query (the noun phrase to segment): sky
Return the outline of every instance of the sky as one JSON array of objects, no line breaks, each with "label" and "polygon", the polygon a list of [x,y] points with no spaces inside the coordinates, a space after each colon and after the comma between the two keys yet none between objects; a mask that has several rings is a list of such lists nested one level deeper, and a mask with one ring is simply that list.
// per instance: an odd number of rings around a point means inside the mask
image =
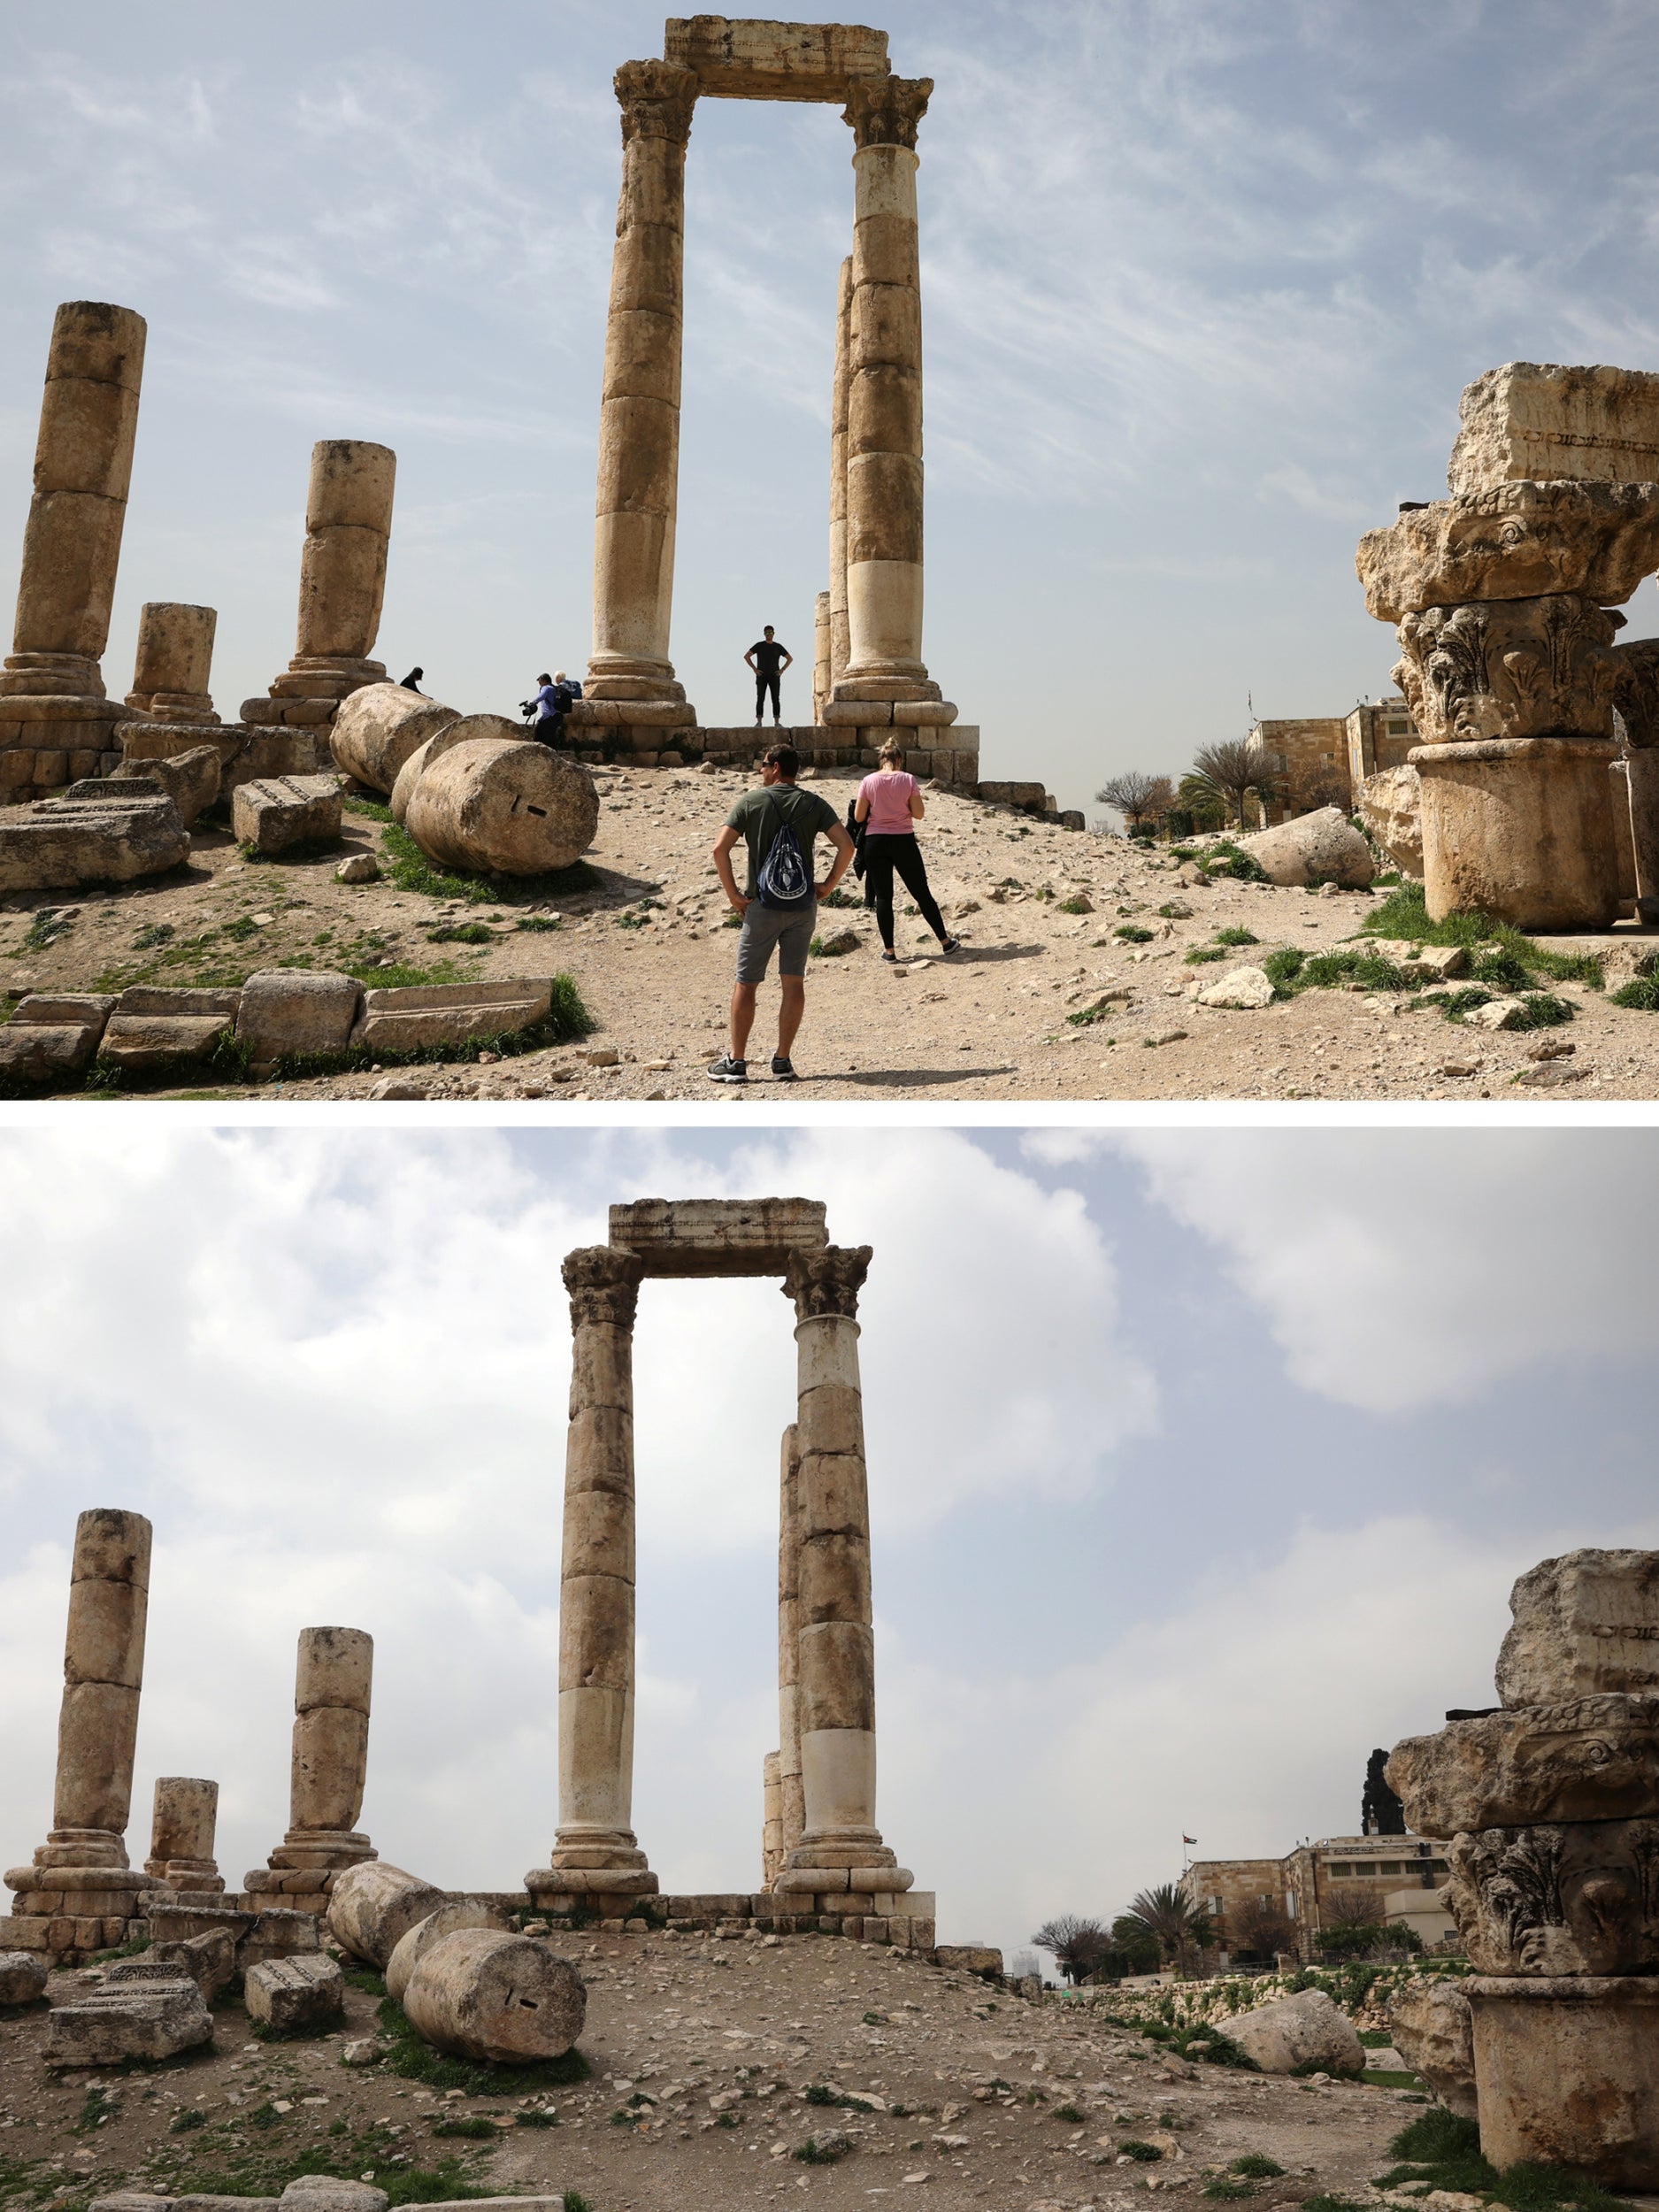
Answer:
[{"label": "sky", "polygon": [[[1336,713],[1388,691],[1393,636],[1366,617],[1351,562],[1358,534],[1440,489],[1463,385],[1511,357],[1659,368],[1658,0],[901,0],[881,12],[895,69],[937,83],[919,142],[928,472],[927,662],[964,722],[980,726],[986,775],[1041,779],[1070,807],[1125,767],[1179,773],[1202,742],[1242,733],[1249,717]],[[0,603],[16,574],[50,315],[64,298],[113,299],[150,320],[143,410],[105,680],[124,693],[145,599],[199,600],[220,610],[215,691],[222,713],[264,689],[291,653],[307,454],[317,437],[365,436],[396,448],[400,479],[380,657],[461,709],[514,711],[541,668],[586,663],[598,392],[620,143],[610,76],[622,59],[661,52],[663,15],[626,0],[289,0],[278,11],[193,0],[11,0],[0,22]],[[769,620],[798,656],[785,715],[808,718],[814,594],[826,584],[827,425],[836,270],[851,241],[850,137],[833,108],[701,103],[687,165],[685,392],[673,657],[703,722],[748,718],[743,651]],[[1630,606],[1631,636],[1659,630],[1651,581]]]},{"label": "sky", "polygon": [[[880,1827],[902,1863],[938,1895],[940,1938],[1019,1947],[1055,1912],[1111,1913],[1181,1868],[1183,1834],[1207,1857],[1283,1854],[1305,1837],[1354,1833],[1367,1755],[1488,1701],[1511,1581],[1540,1559],[1583,1545],[1659,1545],[1652,1460],[1658,1179],[1647,1133],[1611,1129],[764,1132],[240,1130],[110,1123],[95,1148],[68,1125],[0,1130],[0,1240],[12,1291],[0,1346],[0,1864],[24,1864],[48,1828],[70,1545],[78,1511],[112,1505],[150,1515],[156,1540],[130,1853],[142,1859],[155,1776],[204,1773],[220,1781],[219,1864],[234,1886],[285,1830],[295,1637],[307,1624],[357,1625],[376,1640],[365,1828],[384,1856],[449,1886],[510,1887],[547,1859],[555,1829],[558,1574],[569,1329],[560,1259],[605,1235],[605,1206],[637,1197],[803,1195],[826,1200],[832,1239],[874,1247],[861,1314],[875,1587]],[[772,1282],[646,1285],[636,1333],[640,1682],[634,1826],[664,1889],[733,1891],[758,1883],[762,1758],[776,1744],[776,1453],[794,1402],[790,1312]]]}]

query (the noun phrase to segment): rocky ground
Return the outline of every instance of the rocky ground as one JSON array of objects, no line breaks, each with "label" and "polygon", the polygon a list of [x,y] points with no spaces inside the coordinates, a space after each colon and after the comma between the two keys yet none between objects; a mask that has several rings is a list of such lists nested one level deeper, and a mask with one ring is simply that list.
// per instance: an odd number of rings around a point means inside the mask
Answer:
[{"label": "rocky ground", "polygon": [[[1486,1033],[1389,994],[1318,989],[1248,1012],[1199,1005],[1192,992],[1279,946],[1327,952],[1351,938],[1381,895],[1325,895],[1224,880],[1194,885],[1169,857],[948,794],[930,793],[923,836],[933,882],[964,949],[941,960],[918,917],[900,918],[901,965],[883,966],[872,917],[858,903],[819,917],[822,937],[851,930],[855,949],[813,961],[791,1101],[1585,1098],[1659,1098],[1659,1020],[1579,982],[1554,987],[1574,1010],[1571,1023],[1546,1033]],[[570,972],[597,1026],[587,1041],[488,1065],[414,1070],[404,1088],[432,1097],[523,1098],[782,1103],[769,1077],[776,985],[764,987],[747,1092],[710,1085],[703,1069],[723,1049],[734,948],[708,849],[746,775],[619,769],[607,772],[590,887],[540,907],[449,902],[388,881],[345,886],[334,879],[342,851],[378,851],[381,825],[348,812],[345,848],[278,864],[246,863],[225,831],[200,826],[188,868],[165,879],[80,895],[19,894],[0,903],[0,991],[233,982],[258,966],[334,966],[392,982]],[[282,1086],[285,1099],[366,1097],[381,1078],[367,1071]],[[1230,929],[1258,941],[1197,967],[1186,956]],[[817,786],[844,813],[856,780],[826,774]],[[434,932],[483,925],[488,939],[476,945]],[[1115,991],[1095,1019],[1068,1018]]]},{"label": "rocky ground", "polygon": [[[349,2042],[375,2033],[376,1993],[352,1988],[345,2028],[312,2040],[257,2043],[234,2000],[219,2001],[214,2049],[156,2067],[52,2076],[41,2064],[45,2006],[0,2016],[0,2207],[73,2212],[121,2187],[272,2195],[295,2173],[329,2170],[372,2178],[407,2201],[456,2190],[526,2195],[575,2191],[595,2212],[681,2212],[764,2200],[846,2208],[925,2190],[923,2203],[1027,2212],[1133,2206],[1166,2193],[1190,2205],[1250,2199],[1264,2212],[1324,2197],[1370,2198],[1391,2137],[1422,2105],[1395,2087],[1270,2078],[1184,2062],[1089,2008],[1049,1997],[1040,2007],[903,1954],[823,1937],[700,1939],[695,1937],[559,1937],[589,1983],[585,2080],[520,2096],[446,2091],[344,2060]],[[795,2154],[835,2130],[847,2147],[832,2162],[806,2162]],[[1283,2170],[1244,2180],[1226,2171],[1241,2157]],[[58,2001],[83,1985],[81,1974],[53,1977]]]}]

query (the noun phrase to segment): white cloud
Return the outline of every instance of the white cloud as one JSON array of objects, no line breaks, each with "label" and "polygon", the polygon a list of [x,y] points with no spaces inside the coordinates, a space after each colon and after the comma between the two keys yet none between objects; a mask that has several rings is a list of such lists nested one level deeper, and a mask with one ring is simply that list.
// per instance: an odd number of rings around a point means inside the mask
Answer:
[{"label": "white cloud", "polygon": [[1437,1136],[1405,1132],[1143,1131],[1098,1136],[1076,1132],[1035,1133],[1027,1141],[1032,1155],[1058,1164],[1110,1148],[1140,1164],[1153,1197],[1217,1248],[1232,1280],[1263,1310],[1293,1379],[1303,1387],[1364,1410],[1384,1413],[1473,1402],[1498,1381],[1555,1363],[1578,1365],[1641,1354],[1652,1343],[1659,1304],[1648,1256],[1659,1230],[1659,1182],[1647,1132],[1581,1129],[1540,1131],[1489,1128]]}]

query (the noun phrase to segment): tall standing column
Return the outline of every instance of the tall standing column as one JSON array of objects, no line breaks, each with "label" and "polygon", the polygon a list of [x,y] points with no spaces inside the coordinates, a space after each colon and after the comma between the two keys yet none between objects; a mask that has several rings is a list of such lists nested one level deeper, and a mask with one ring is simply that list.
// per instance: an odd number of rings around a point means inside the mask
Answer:
[{"label": "tall standing column", "polygon": [[141,611],[133,685],[125,703],[144,721],[165,724],[219,725],[209,690],[217,620],[215,609],[180,603],[147,603]]},{"label": "tall standing column", "polygon": [[876,1760],[873,1644],[867,1494],[857,1347],[856,1301],[871,1260],[871,1248],[828,1248],[792,1255],[783,1286],[795,1305],[798,1373],[796,1521],[798,1531],[798,1678],[795,1701],[800,1747],[803,1827],[776,1886],[780,1891],[831,1898],[897,1893],[911,1882],[882,1840],[875,1818]]},{"label": "tall standing column", "polygon": [[356,1831],[365,1786],[374,1642],[366,1632],[349,1627],[319,1626],[301,1630],[297,1645],[294,1724],[291,1751],[289,1826],[282,1844],[272,1852],[265,1869],[250,1870],[243,1884],[250,1893],[280,1892],[294,1909],[323,1911],[337,1870],[378,1856],[367,1835]]},{"label": "tall standing column", "polygon": [[151,1527],[143,1516],[111,1508],[85,1511],[78,1517],[72,1571],[52,1827],[30,1867],[8,1870],[4,1883],[17,1893],[14,1920],[0,1933],[65,1957],[119,1941],[138,1893],[153,1886],[150,1874],[130,1870],[124,1839],[129,1812],[146,1629]]},{"label": "tall standing column", "polygon": [[615,89],[622,111],[623,166],[607,332],[600,429],[595,534],[593,650],[587,691],[592,700],[656,703],[660,714],[680,704],[681,720],[690,718],[669,657],[676,515],[682,336],[684,166],[698,81],[694,71],[661,60],[627,62],[616,73]]},{"label": "tall standing column", "polygon": [[829,679],[826,698],[846,675],[849,653],[847,588],[848,483],[847,470],[849,400],[851,374],[852,314],[854,294],[853,258],[849,256],[841,262],[838,283],[835,357],[832,395],[829,574]]},{"label": "tall standing column", "polygon": [[791,1424],[783,1432],[780,1451],[779,1573],[779,1685],[780,1704],[779,1810],[780,1860],[799,1843],[804,1828],[799,1702],[800,1446],[798,1424]]},{"label": "tall standing column", "polygon": [[622,1897],[654,1893],[657,1885],[631,1828],[634,1687],[634,1483],[631,1346],[642,1263],[635,1256],[606,1246],[576,1250],[566,1257],[562,1273],[571,1301],[573,1342],[560,1593],[559,1822],[550,1870],[534,1870],[525,1879],[534,1893]]},{"label": "tall standing column", "polygon": [[242,703],[242,720],[256,724],[319,727],[331,722],[341,701],[363,686],[386,680],[386,666],[368,657],[376,641],[382,609],[397,459],[392,449],[369,441],[322,440],[313,446],[308,487],[296,649],[287,671],[273,680],[268,696]]},{"label": "tall standing column", "polygon": [[107,698],[99,663],[107,641],[134,454],[146,337],[145,319],[130,310],[106,303],[74,301],[58,308],[50,340],[35,464],[33,495],[24,537],[12,651],[0,672],[0,785],[8,799],[96,772],[98,754],[111,748],[112,727],[128,718],[126,707]]}]

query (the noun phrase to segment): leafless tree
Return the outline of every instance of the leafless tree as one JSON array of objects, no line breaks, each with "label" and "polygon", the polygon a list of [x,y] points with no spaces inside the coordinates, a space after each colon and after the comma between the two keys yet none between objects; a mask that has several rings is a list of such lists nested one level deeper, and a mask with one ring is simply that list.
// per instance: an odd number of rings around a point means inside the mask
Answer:
[{"label": "leafless tree", "polygon": [[1113,808],[1124,815],[1132,834],[1144,823],[1155,820],[1168,810],[1174,799],[1173,787],[1169,777],[1129,770],[1110,780],[1094,795],[1097,803]]},{"label": "leafless tree", "polygon": [[1226,1925],[1233,1951],[1259,1959],[1271,1959],[1279,1952],[1293,1949],[1295,1932],[1281,1901],[1274,1896],[1255,1898],[1227,1912]]},{"label": "leafless tree", "polygon": [[1096,1969],[1110,1945],[1107,1932],[1098,1920],[1066,1914],[1045,1923],[1030,1939],[1036,1947],[1050,1952],[1060,1972],[1073,1985],[1082,1981]]},{"label": "leafless tree", "polygon": [[1272,757],[1254,735],[1243,739],[1222,741],[1199,749],[1194,758],[1194,774],[1199,785],[1213,792],[1231,807],[1238,826],[1244,826],[1246,796],[1253,790],[1264,801],[1276,788],[1276,772]]}]

